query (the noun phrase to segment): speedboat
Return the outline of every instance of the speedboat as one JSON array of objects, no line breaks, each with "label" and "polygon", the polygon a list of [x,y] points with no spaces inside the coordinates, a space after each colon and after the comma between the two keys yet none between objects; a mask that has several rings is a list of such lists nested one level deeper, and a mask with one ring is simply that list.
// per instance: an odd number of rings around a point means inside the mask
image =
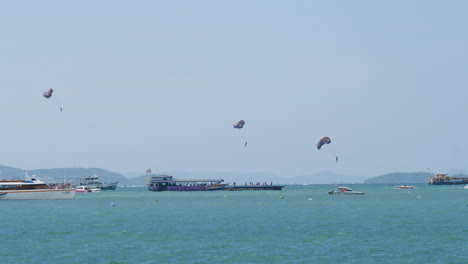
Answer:
[{"label": "speedboat", "polygon": [[87,191],[86,186],[77,186],[76,189],[76,193],[84,193],[88,192],[88,189]]},{"label": "speedboat", "polygon": [[89,188],[89,190],[88,188],[89,192],[99,192],[102,190],[99,188]]},{"label": "speedboat", "polygon": [[76,188],[76,192],[79,193],[95,192],[99,192],[102,190],[98,188],[93,188],[86,186],[79,186]]},{"label": "speedboat", "polygon": [[400,186],[396,186],[393,188],[398,189],[413,189],[416,187],[412,186],[402,185]]},{"label": "speedboat", "polygon": [[224,184],[218,183],[220,184],[215,184],[207,185],[206,188],[207,191],[220,190],[225,189],[228,184]]},{"label": "speedboat", "polygon": [[333,195],[364,195],[365,193],[363,192],[353,191],[351,188],[342,186],[337,186],[335,189],[329,192],[328,193],[328,194]]}]

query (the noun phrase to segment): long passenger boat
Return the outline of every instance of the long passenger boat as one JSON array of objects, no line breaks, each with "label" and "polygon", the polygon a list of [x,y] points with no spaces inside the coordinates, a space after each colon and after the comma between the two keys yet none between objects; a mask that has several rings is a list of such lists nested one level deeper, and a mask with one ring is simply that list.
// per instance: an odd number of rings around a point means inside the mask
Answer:
[{"label": "long passenger boat", "polygon": [[54,186],[51,186],[44,182],[34,177],[27,180],[7,180],[5,179],[0,181],[0,200],[36,200],[59,199],[74,199],[76,189],[70,187],[70,184],[66,184]]},{"label": "long passenger boat", "polygon": [[195,179],[177,180],[172,177],[174,176],[166,175],[154,175],[150,178],[150,182],[148,184],[148,189],[155,192],[168,191],[205,191],[226,190],[233,191],[256,190],[281,190],[285,187],[281,185],[269,185],[266,183],[260,184],[260,183],[248,185],[231,185],[224,183],[224,179]]},{"label": "long passenger boat", "polygon": [[429,178],[429,184],[434,185],[449,185],[464,184],[468,184],[468,177],[449,177],[448,174],[436,174],[436,176],[434,177]]},{"label": "long passenger boat", "polygon": [[148,189],[155,192],[168,191],[206,191],[221,190],[223,189],[228,185],[221,183],[225,180],[221,179],[199,179],[177,180],[173,179],[173,176],[167,175],[153,175],[150,180],[148,184]]}]

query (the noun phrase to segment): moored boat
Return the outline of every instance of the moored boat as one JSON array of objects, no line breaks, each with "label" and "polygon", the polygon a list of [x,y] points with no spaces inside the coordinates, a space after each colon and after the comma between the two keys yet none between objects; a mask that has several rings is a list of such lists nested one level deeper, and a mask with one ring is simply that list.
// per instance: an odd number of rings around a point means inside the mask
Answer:
[{"label": "moored boat", "polygon": [[223,189],[228,185],[221,183],[225,180],[221,179],[195,179],[179,180],[173,179],[173,176],[167,175],[152,175],[149,183],[148,184],[148,189],[155,192],[166,191],[200,191],[217,190],[221,190]]},{"label": "moored boat", "polygon": [[118,180],[117,182],[109,183],[102,183],[99,185],[99,189],[102,190],[116,190],[118,184]]},{"label": "moored boat", "polygon": [[226,189],[232,191],[236,191],[255,190],[282,190],[284,187],[284,185],[273,185],[273,183],[269,184],[267,182],[261,183],[259,182],[255,184],[253,183],[252,182],[249,186],[246,182],[245,185],[239,185],[227,186]]},{"label": "moored boat", "polygon": [[351,188],[342,186],[337,186],[335,189],[329,192],[328,193],[328,194],[333,195],[364,195],[365,193],[363,192],[353,191]]},{"label": "moored boat", "polygon": [[468,177],[462,177],[454,176],[452,177],[447,174],[436,174],[435,177],[433,177],[429,178],[429,184],[434,185],[449,185],[464,184],[468,184]]},{"label": "moored boat", "polygon": [[0,181],[0,200],[36,200],[59,199],[74,199],[76,189],[70,187],[70,184],[66,184],[54,186],[51,186],[44,182],[34,177],[26,180],[4,180]]},{"label": "moored boat", "polygon": [[80,180],[79,186],[85,186],[89,188],[90,189],[99,189],[99,191],[102,190],[114,190],[117,188],[118,182],[108,183],[102,183],[99,181],[99,177],[95,175],[91,176],[89,176]]},{"label": "moored boat", "polygon": [[79,186],[76,188],[76,192],[79,193],[95,192],[99,192],[102,190],[98,188],[91,188],[87,186]]},{"label": "moored boat", "polygon": [[76,193],[84,193],[88,192],[88,189],[87,191],[86,186],[77,186],[76,189]]},{"label": "moored boat", "polygon": [[206,190],[209,191],[217,190],[221,190],[225,189],[228,185],[228,184],[217,183],[219,184],[211,184],[206,186]]}]

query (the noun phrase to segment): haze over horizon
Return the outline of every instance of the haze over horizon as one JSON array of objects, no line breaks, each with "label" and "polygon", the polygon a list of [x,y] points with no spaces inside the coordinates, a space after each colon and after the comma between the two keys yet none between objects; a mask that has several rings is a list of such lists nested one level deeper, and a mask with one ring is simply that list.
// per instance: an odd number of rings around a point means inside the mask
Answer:
[{"label": "haze over horizon", "polygon": [[[466,34],[468,1],[393,1],[389,2],[361,1],[232,1],[141,1],[134,3],[123,1],[90,1],[68,2],[46,1],[1,2],[0,15],[2,42],[0,115],[3,121],[0,164],[18,168],[33,169],[66,167],[101,168],[117,172],[145,171],[148,167],[158,171],[218,172],[237,173],[262,172],[296,176],[311,175],[325,171],[348,176],[370,177],[392,172],[445,172],[465,168],[468,155],[467,123],[468,73],[468,38]],[[315,144],[324,135],[333,141],[318,151]],[[247,121],[242,131],[233,130],[232,123],[241,119]],[[49,88],[55,89],[52,98],[44,99],[41,94]],[[244,136],[249,144],[244,148]]]}]

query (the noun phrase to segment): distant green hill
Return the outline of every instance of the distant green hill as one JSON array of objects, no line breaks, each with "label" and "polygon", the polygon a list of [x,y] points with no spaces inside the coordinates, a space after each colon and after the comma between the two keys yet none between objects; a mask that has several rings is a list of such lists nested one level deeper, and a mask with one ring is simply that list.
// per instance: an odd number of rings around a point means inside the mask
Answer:
[{"label": "distant green hill", "polygon": [[0,165],[0,179],[13,179],[11,178],[23,179],[24,177],[24,170],[6,166]]},{"label": "distant green hill", "polygon": [[121,181],[127,180],[127,178],[120,174],[110,171],[104,169],[96,168],[52,168],[50,169],[45,169],[29,170],[28,173],[30,175],[36,175],[40,179],[46,181],[52,179],[62,179],[66,178],[71,180],[95,175],[99,177],[100,182],[114,182],[119,181],[119,186]]},{"label": "distant green hill", "polygon": [[425,172],[414,172],[412,173],[392,173],[386,174],[379,176],[370,178],[365,180],[364,183],[367,184],[393,184],[416,183],[428,183],[429,178],[434,176],[434,174]]}]

